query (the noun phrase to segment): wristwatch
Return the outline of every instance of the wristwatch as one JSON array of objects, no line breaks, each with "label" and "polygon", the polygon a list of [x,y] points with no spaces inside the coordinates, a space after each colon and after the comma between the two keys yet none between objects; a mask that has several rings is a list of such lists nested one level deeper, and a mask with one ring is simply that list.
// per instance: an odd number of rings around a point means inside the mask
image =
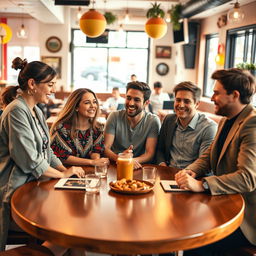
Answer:
[{"label": "wristwatch", "polygon": [[208,183],[204,178],[202,181],[202,185],[205,191],[209,191],[209,187]]}]

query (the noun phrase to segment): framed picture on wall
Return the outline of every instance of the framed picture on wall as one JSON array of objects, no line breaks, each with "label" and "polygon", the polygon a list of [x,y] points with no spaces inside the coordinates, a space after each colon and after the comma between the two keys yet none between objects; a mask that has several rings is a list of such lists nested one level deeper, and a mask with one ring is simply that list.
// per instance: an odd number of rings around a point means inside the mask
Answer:
[{"label": "framed picture on wall", "polygon": [[49,56],[41,56],[41,61],[47,64],[53,68],[57,73],[57,79],[60,79],[61,77],[61,57]]},{"label": "framed picture on wall", "polygon": [[46,42],[46,47],[49,52],[51,52],[55,53],[59,51],[60,51],[61,47],[62,49],[62,44],[61,40],[57,37],[55,36],[51,36],[53,37],[49,37]]},{"label": "framed picture on wall", "polygon": [[155,53],[155,57],[158,58],[171,58],[171,56],[172,50],[170,46],[156,46]]}]

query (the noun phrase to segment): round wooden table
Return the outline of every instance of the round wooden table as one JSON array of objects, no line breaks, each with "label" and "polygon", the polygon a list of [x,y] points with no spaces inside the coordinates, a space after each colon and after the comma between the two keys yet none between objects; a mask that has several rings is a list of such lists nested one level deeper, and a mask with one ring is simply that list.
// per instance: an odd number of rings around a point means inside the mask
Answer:
[{"label": "round wooden table", "polygon": [[[129,195],[119,194],[109,190],[109,182],[116,179],[116,166],[110,166],[107,179],[103,179],[99,194],[88,194],[82,190],[67,190],[53,189],[57,180],[53,180],[41,182],[31,182],[24,185],[15,191],[11,203],[13,219],[23,230],[40,239],[49,241],[63,246],[84,248],[88,251],[115,254],[141,254],[164,253],[172,251],[184,250],[199,247],[219,240],[227,236],[239,227],[243,219],[244,207],[244,202],[240,194],[230,195],[213,196],[202,193],[180,192],[164,192],[160,184],[160,179],[172,179],[176,170],[168,167],[157,167],[158,176],[154,190],[147,194],[139,195]],[[141,178],[141,169],[135,172],[135,178]]]}]

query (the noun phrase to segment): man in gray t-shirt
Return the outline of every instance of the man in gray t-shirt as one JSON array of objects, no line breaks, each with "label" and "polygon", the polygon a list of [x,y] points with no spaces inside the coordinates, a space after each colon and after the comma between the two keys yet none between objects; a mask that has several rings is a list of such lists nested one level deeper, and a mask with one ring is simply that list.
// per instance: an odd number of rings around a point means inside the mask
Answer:
[{"label": "man in gray t-shirt", "polygon": [[142,82],[137,81],[128,83],[126,93],[125,110],[112,112],[108,118],[105,130],[105,155],[116,162],[118,153],[132,151],[134,155],[134,168],[140,168],[142,163],[149,162],[153,159],[157,142],[157,139],[160,128],[160,119],[154,114],[145,112],[145,108],[148,104],[151,91],[148,85]]}]

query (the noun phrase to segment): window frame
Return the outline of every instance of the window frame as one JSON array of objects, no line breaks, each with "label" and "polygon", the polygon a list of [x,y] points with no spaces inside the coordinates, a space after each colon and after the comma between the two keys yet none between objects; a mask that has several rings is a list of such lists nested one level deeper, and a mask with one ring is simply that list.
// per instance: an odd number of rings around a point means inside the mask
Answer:
[{"label": "window frame", "polygon": [[[208,61],[210,50],[210,40],[214,38],[219,38],[219,33],[214,33],[212,34],[207,34],[205,37],[206,42],[205,45],[205,52],[204,65],[204,69],[203,86],[203,96],[209,98],[211,97],[207,95],[206,96],[207,88],[207,84],[208,78],[207,80],[208,70]],[[217,56],[217,51],[216,54]]]},{"label": "window frame", "polygon": [[[131,32],[134,33],[140,33],[145,31],[141,31],[127,30],[122,33],[126,33],[125,46],[126,47],[113,47],[105,46],[100,43],[97,43],[92,46],[87,45],[83,46],[75,46],[73,42],[74,42],[74,37],[75,31],[80,30],[76,28],[72,28],[71,31],[70,54],[71,52],[71,85],[74,84],[74,49],[75,47],[92,48],[106,48],[108,56],[109,56],[109,50],[112,49],[142,49],[147,50],[147,61],[146,65],[147,70],[146,81],[148,84],[149,76],[149,70],[150,50],[150,46],[151,46],[150,42],[150,38],[148,38],[148,46],[147,48],[139,47],[127,47],[128,42],[128,38],[127,34]],[[110,80],[108,79],[109,73],[108,75],[109,69],[109,62],[107,62],[107,72],[106,83],[107,81],[106,88],[106,93],[108,90],[109,86],[108,81]],[[116,32],[116,30],[109,30],[109,32]]]},{"label": "window frame", "polygon": [[[256,24],[253,25],[245,26],[228,30],[227,31],[226,53],[225,69],[226,68],[230,68],[234,67],[235,60],[236,40],[238,37],[243,36],[245,37],[245,41],[243,53],[243,62],[255,63],[256,57],[255,58],[256,48]],[[248,53],[249,37],[252,33],[252,36],[251,59],[247,60]],[[251,28],[253,30],[250,32]]]}]

